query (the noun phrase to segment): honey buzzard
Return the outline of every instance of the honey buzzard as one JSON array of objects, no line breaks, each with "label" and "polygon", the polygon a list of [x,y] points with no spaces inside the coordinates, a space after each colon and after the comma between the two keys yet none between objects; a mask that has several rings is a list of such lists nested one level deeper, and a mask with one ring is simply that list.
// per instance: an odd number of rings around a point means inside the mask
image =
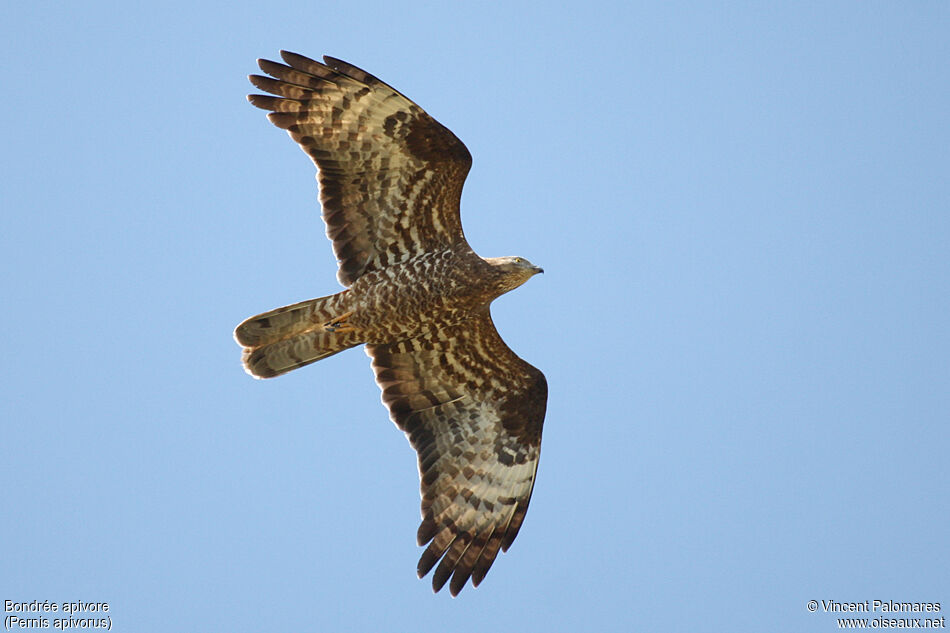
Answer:
[{"label": "honey buzzard", "polygon": [[418,454],[422,501],[418,543],[425,548],[417,567],[420,579],[435,566],[432,585],[437,592],[448,582],[454,597],[471,578],[474,587],[482,581],[500,550],[508,549],[522,525],[535,481],[547,394],[545,375],[510,351],[495,329],[488,309],[493,299],[521,285],[542,269],[519,257],[482,258],[473,252],[463,234],[459,212],[461,190],[473,159],[456,136],[395,89],[357,67],[327,56],[322,63],[293,53],[281,52],[284,64],[259,59],[259,67],[271,77],[250,75],[252,85],[275,96],[249,95],[251,104],[269,111],[270,122],[286,130],[316,164],[323,218],[339,264],[338,279],[346,289],[339,293],[272,310],[242,322],[235,331],[247,373],[262,379],[277,376],[364,343],[385,405]]}]

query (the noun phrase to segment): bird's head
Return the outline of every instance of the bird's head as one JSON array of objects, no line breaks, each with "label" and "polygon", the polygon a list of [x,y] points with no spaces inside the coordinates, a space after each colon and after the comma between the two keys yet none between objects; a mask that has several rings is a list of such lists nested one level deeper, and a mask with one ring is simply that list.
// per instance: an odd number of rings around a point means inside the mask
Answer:
[{"label": "bird's head", "polygon": [[491,265],[500,275],[499,288],[502,293],[507,292],[516,288],[524,283],[530,278],[536,274],[544,272],[542,268],[533,264],[525,258],[514,256],[504,256],[506,257],[485,258],[485,261]]}]

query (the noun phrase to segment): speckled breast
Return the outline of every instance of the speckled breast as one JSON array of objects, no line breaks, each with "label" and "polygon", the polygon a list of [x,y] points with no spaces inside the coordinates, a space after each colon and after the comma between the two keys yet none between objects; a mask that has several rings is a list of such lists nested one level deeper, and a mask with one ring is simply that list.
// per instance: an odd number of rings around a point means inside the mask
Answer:
[{"label": "speckled breast", "polygon": [[350,287],[348,308],[354,312],[349,321],[360,333],[364,342],[380,344],[411,338],[430,329],[459,323],[487,305],[494,297],[485,278],[487,272],[490,277],[490,267],[474,253],[460,254],[451,250],[432,253],[425,253],[404,262],[364,274]]}]

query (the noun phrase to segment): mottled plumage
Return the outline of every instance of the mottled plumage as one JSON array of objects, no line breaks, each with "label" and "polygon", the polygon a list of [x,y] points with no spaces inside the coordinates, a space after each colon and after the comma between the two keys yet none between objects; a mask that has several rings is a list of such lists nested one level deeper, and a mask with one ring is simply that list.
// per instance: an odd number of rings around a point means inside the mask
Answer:
[{"label": "mottled plumage", "polygon": [[474,253],[464,238],[459,215],[460,192],[472,162],[468,150],[451,132],[390,86],[350,64],[325,56],[325,64],[283,51],[284,64],[259,59],[260,68],[272,77],[251,75],[253,85],[276,96],[250,95],[251,104],[271,111],[268,118],[286,130],[317,165],[323,217],[339,263],[338,279],[347,289],[337,294],[290,305],[248,319],[235,330],[235,339],[244,347],[243,362],[250,375],[262,378],[277,376],[365,342],[384,402],[395,424],[406,433],[418,455],[422,500],[422,522],[417,533],[419,545],[428,545],[417,566],[420,578],[434,567],[433,588],[437,591],[449,580],[453,596],[470,580],[478,586],[499,552],[510,546],[522,524],[535,480],[547,393],[544,374],[515,355],[500,338],[490,318],[490,302],[542,270],[519,257],[483,258]]}]

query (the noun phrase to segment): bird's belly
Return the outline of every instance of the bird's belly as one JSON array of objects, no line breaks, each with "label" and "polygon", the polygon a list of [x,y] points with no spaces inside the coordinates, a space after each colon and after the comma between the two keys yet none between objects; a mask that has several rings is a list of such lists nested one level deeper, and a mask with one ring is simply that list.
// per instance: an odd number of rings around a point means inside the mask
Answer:
[{"label": "bird's belly", "polygon": [[360,338],[368,343],[383,344],[411,338],[430,330],[456,324],[472,316],[478,302],[472,300],[478,293],[466,287],[463,280],[451,271],[429,266],[423,271],[415,270],[411,263],[367,274],[351,286],[351,309],[353,313],[348,322],[361,332]]}]

